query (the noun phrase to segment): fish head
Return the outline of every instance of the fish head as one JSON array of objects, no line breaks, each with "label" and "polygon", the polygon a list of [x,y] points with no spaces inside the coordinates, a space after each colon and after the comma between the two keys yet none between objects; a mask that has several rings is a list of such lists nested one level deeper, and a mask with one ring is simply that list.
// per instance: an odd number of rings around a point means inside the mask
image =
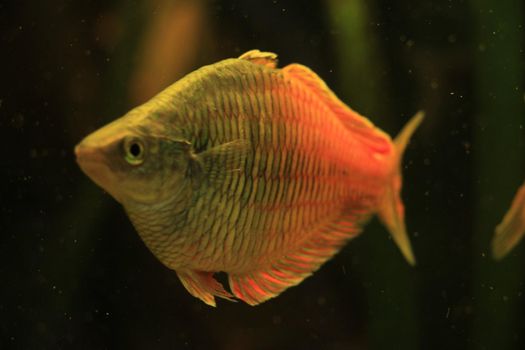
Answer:
[{"label": "fish head", "polygon": [[75,149],[77,162],[84,173],[122,204],[154,204],[168,199],[169,196],[174,196],[183,185],[183,181],[186,176],[191,154],[191,144],[180,137],[176,137],[173,133],[167,135],[158,121],[152,120],[138,122],[131,116],[124,116],[89,135],[78,144]]}]

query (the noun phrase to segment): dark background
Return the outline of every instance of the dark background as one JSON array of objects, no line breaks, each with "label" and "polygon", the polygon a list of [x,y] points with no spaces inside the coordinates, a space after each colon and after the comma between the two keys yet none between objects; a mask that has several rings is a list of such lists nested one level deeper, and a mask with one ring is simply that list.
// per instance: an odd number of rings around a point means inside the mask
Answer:
[{"label": "dark background", "polygon": [[[525,244],[518,245],[504,261],[496,262],[490,258],[489,240],[525,176],[524,130],[525,7],[521,0],[421,1],[352,0],[308,1],[181,1],[86,1],[0,2],[0,348],[247,349],[522,349],[525,345]],[[281,66],[298,61],[318,72],[342,99],[393,136],[419,108],[428,114],[406,152],[404,192],[408,227],[418,264],[415,268],[408,266],[382,226],[375,219],[360,236],[302,284],[257,307],[219,300],[216,310],[187,294],[175,274],[160,264],[144,246],[119,205],[81,173],[74,160],[73,147],[82,137],[141,103],[188,72],[227,57],[235,57],[252,48],[277,52]]]}]

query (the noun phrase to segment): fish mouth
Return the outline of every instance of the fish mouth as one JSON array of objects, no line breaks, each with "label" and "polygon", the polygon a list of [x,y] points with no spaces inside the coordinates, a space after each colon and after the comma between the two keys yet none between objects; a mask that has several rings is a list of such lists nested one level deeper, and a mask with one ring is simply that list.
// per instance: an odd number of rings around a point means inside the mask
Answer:
[{"label": "fish mouth", "polygon": [[74,151],[76,156],[76,160],[83,171],[85,167],[90,168],[95,166],[98,167],[105,164],[105,158],[102,152],[96,148],[85,146],[82,142],[76,146]]},{"label": "fish mouth", "polygon": [[75,147],[75,154],[77,163],[83,172],[97,184],[105,190],[110,192],[111,188],[115,182],[115,177],[112,173],[107,158],[102,150],[95,147],[87,146],[81,142],[80,144]]}]

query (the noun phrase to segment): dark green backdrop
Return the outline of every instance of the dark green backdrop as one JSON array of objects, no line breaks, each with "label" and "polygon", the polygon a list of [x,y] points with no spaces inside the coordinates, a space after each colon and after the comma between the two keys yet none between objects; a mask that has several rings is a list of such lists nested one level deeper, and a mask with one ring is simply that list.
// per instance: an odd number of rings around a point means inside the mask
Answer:
[{"label": "dark green backdrop", "polygon": [[[510,204],[512,196],[525,177],[524,30],[525,7],[521,0],[421,1],[352,0],[308,1],[197,1],[80,1],[0,2],[0,348],[259,349],[518,349],[525,347],[525,244],[518,245],[503,262],[494,262],[490,257],[489,243],[495,227]],[[382,226],[374,219],[360,236],[304,283],[257,307],[220,301],[216,310],[189,296],[174,273],[162,266],[143,245],[119,205],[81,173],[74,161],[72,149],[83,136],[132,108],[193,69],[255,48],[278,53],[281,65],[299,61],[318,72],[343,100],[394,136],[413,113],[422,108],[428,115],[406,152],[404,193],[408,227],[418,264],[415,268],[408,266]]]}]

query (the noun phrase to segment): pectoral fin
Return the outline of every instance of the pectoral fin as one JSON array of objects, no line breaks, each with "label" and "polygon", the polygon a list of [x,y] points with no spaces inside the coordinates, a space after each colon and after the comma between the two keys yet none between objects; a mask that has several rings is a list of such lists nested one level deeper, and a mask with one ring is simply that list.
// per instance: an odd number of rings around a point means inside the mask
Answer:
[{"label": "pectoral fin", "polygon": [[230,176],[243,170],[245,161],[247,156],[251,151],[250,144],[247,140],[242,139],[238,139],[211,148],[194,156],[196,164],[196,176],[202,176],[210,182],[215,183],[219,182]]}]

